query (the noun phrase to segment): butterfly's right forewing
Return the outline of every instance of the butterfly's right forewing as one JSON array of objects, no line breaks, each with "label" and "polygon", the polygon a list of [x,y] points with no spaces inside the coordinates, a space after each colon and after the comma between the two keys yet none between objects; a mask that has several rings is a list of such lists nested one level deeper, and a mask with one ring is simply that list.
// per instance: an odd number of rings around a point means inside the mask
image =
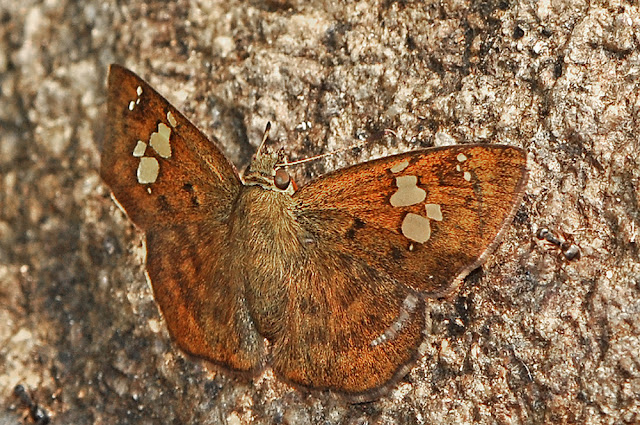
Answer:
[{"label": "butterfly's right forewing", "polygon": [[109,185],[115,197],[135,224],[146,232],[147,252],[147,271],[158,303],[174,340],[187,352],[240,371],[252,371],[260,367],[264,354],[263,339],[258,336],[246,308],[241,280],[232,269],[233,259],[228,258],[228,218],[242,185],[233,166],[214,145],[190,122],[138,76],[119,66],[112,65],[109,75],[107,138],[102,152],[101,175]]}]

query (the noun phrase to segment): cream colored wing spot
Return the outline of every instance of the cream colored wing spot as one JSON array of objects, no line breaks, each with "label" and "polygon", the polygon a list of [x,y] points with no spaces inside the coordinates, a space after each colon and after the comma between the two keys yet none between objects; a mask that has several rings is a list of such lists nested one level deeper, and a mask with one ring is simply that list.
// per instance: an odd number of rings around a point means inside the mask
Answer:
[{"label": "cream colored wing spot", "polygon": [[[148,145],[161,157],[166,159],[171,157],[171,151],[170,140],[171,130],[165,123],[159,123],[156,131],[150,135],[148,143],[138,140],[131,155],[140,159],[137,170],[137,181],[141,184],[148,184],[155,183],[158,177],[160,165],[157,158],[150,156],[145,156]],[[143,92],[140,86],[136,91],[140,94]],[[149,186],[146,192],[151,193]]]},{"label": "cream colored wing spot", "polygon": [[395,174],[403,171],[407,168],[409,164],[408,160],[405,160],[401,162],[397,164],[396,164],[390,168],[390,171]]},{"label": "cream colored wing spot", "polygon": [[177,122],[173,114],[172,114],[171,111],[167,112],[167,119],[170,125],[174,128],[177,126]]},{"label": "cream colored wing spot", "polygon": [[425,243],[431,237],[430,221],[428,218],[412,213],[408,213],[403,220],[401,228],[402,233],[406,238],[419,243]]},{"label": "cream colored wing spot", "polygon": [[145,153],[147,147],[147,143],[140,141],[142,140],[138,140],[136,145],[133,151],[133,156],[136,157],[143,157]]},{"label": "cream colored wing spot", "polygon": [[[456,165],[456,169],[458,172],[462,172],[462,168],[461,165],[463,163],[469,158],[463,153],[459,153],[456,157],[456,158],[461,164]],[[471,182],[471,173],[468,171],[464,171],[463,174],[463,178],[467,181]]]},{"label": "cream colored wing spot", "polygon": [[441,221],[443,220],[443,216],[441,210],[441,208],[439,204],[425,204],[425,206],[427,218],[437,221]]},{"label": "cream colored wing spot", "polygon": [[163,123],[159,123],[157,132],[153,132],[150,137],[149,142],[150,146],[163,158],[167,158],[171,157],[171,152],[170,139],[171,129],[167,125]]},{"label": "cream colored wing spot", "polygon": [[418,187],[417,184],[418,179],[417,176],[399,176],[395,178],[398,189],[390,198],[390,202],[393,207],[399,207],[415,205],[423,201],[426,197],[426,191]]},{"label": "cream colored wing spot", "polygon": [[159,172],[159,164],[156,158],[150,157],[141,157],[140,160],[137,171],[137,177],[138,183],[143,184],[149,184],[155,182],[158,176]]},{"label": "cream colored wing spot", "polygon": [[142,87],[140,86],[138,86],[136,90],[136,92],[137,96],[135,100],[131,100],[129,103],[128,108],[130,111],[133,111],[136,105],[138,105],[140,102],[140,97],[142,93]]}]

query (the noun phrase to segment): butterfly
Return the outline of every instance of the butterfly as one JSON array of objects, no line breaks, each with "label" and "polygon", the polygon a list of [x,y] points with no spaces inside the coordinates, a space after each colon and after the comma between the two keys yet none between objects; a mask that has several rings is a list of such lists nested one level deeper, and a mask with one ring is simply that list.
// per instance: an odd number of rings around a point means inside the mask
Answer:
[{"label": "butterfly", "polygon": [[461,145],[419,150],[381,158],[329,173],[296,190],[286,170],[284,154],[260,148],[242,177],[217,147],[166,100],[136,74],[118,65],[111,65],[108,80],[107,137],[101,153],[101,175],[133,223],[146,234],[146,271],[172,339],[183,351],[232,371],[253,376],[269,365],[279,378],[300,388],[335,391],[357,401],[376,399],[390,390],[425,352],[425,299],[453,295],[465,276],[485,260],[519,208],[527,178],[525,151],[516,147],[489,144]]}]

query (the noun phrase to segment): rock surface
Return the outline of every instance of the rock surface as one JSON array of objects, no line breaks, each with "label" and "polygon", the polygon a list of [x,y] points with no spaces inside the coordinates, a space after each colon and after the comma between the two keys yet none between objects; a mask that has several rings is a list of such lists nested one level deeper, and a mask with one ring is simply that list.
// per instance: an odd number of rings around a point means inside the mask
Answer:
[{"label": "rock surface", "polygon": [[[170,2],[28,1],[4,0],[0,8],[0,423],[34,422],[28,406],[37,404],[53,423],[308,424],[448,424],[631,424],[640,422],[640,119],[640,10],[629,2],[527,1],[353,2],[274,0],[263,2]],[[122,63],[143,76],[204,131],[221,139],[224,151],[241,170],[248,162],[269,119],[275,125],[271,136],[295,159],[342,148],[384,129],[393,129],[398,137],[368,144],[357,153],[340,155],[297,169],[298,183],[353,162],[425,146],[472,142],[498,142],[524,147],[529,152],[530,180],[522,206],[500,247],[481,270],[471,275],[455,299],[428,302],[428,352],[391,394],[372,403],[351,405],[330,394],[305,394],[280,382],[268,372],[245,384],[183,356],[170,341],[145,280],[143,238],[115,206],[98,174],[100,148],[105,132],[105,80],[109,63]],[[544,227],[581,248],[582,258],[569,262],[558,248],[534,237]],[[21,397],[13,393],[19,383],[27,390]]]}]

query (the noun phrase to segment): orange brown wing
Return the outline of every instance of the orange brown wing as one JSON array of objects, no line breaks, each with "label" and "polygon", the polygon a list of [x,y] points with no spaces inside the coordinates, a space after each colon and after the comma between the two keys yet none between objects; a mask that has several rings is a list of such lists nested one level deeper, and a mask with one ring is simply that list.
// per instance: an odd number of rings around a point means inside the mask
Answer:
[{"label": "orange brown wing", "polygon": [[519,203],[526,180],[525,156],[521,149],[503,146],[476,145],[431,149],[384,158],[337,171],[312,182],[294,194],[296,219],[303,231],[303,259],[288,278],[289,294],[285,325],[273,342],[273,367],[278,373],[294,383],[344,392],[358,400],[374,398],[385,391],[404,374],[419,355],[424,326],[423,295],[438,296],[450,293],[456,288],[456,281],[481,262],[513,215]]},{"label": "orange brown wing", "polygon": [[[272,365],[276,373],[292,383],[318,389],[329,389],[345,394],[354,401],[366,401],[380,396],[405,375],[409,367],[423,354],[420,346],[424,339],[423,332],[425,325],[424,301],[414,292],[399,284],[387,275],[376,270],[357,255],[334,248],[318,238],[316,246],[306,250],[306,260],[292,271],[289,280],[285,322],[276,337],[272,338]],[[326,229],[340,224],[324,222]]]},{"label": "orange brown wing", "polygon": [[102,151],[101,175],[111,188],[115,197],[134,223],[146,233],[147,247],[147,270],[155,296],[173,338],[183,350],[237,370],[252,371],[260,367],[264,353],[263,340],[256,332],[245,305],[243,289],[239,280],[231,279],[227,270],[228,260],[227,222],[234,202],[242,186],[234,167],[202,133],[153,89],[135,74],[117,65],[112,65],[109,72],[108,91],[108,136]]},{"label": "orange brown wing", "polygon": [[386,272],[400,283],[430,296],[443,296],[455,290],[457,283],[470,271],[480,265],[497,242],[519,206],[527,180],[526,155],[521,148],[499,145],[459,145],[412,152],[388,157],[353,166],[327,175],[300,189],[294,196],[299,204],[302,218],[339,214],[347,225],[338,239],[344,251],[356,253],[377,269]]}]

